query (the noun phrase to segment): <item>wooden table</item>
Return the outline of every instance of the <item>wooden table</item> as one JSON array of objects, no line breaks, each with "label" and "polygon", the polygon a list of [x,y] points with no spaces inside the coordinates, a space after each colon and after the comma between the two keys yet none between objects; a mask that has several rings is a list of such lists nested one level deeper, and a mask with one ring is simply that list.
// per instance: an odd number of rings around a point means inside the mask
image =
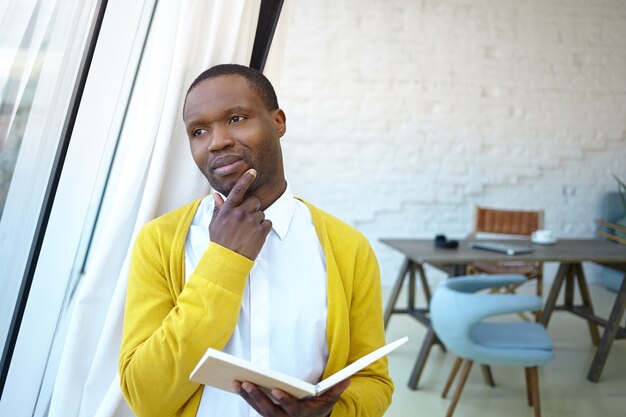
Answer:
[{"label": "wooden table", "polygon": [[[562,239],[553,245],[538,245],[525,241],[515,241],[516,244],[524,244],[533,247],[532,253],[510,256],[500,253],[470,248],[467,240],[460,241],[458,249],[447,249],[435,247],[432,240],[416,239],[381,239],[381,242],[401,252],[405,258],[384,312],[385,327],[393,314],[408,314],[428,328],[408,384],[411,389],[416,389],[423,369],[432,346],[440,343],[431,327],[428,315],[428,304],[430,300],[430,289],[427,282],[423,265],[428,264],[447,271],[453,276],[465,274],[465,265],[478,262],[527,261],[558,262],[559,266],[542,313],[541,321],[546,327],[554,310],[567,311],[587,320],[592,341],[598,347],[587,376],[588,381],[598,382],[612,344],[615,339],[626,338],[626,328],[619,326],[626,307],[626,276],[618,293],[608,320],[595,315],[581,263],[587,261],[617,266],[622,269],[626,263],[626,246],[598,239]],[[416,277],[419,277],[427,304],[424,308],[415,305]],[[403,308],[395,307],[403,284],[408,279],[407,307]],[[582,304],[574,305],[574,292],[576,285],[580,292]],[[564,305],[556,305],[557,299],[564,284],[565,288]],[[600,338],[597,325],[604,327],[604,332]]]}]

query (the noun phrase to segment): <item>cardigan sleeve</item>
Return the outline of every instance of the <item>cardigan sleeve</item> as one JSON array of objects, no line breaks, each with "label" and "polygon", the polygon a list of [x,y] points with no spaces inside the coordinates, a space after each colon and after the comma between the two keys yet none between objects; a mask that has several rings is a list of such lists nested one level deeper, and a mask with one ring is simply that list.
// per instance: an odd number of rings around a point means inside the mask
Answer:
[{"label": "cardigan sleeve", "polygon": [[136,239],[131,260],[119,368],[122,391],[129,405],[138,417],[176,416],[201,385],[189,381],[189,375],[208,347],[220,349],[226,344],[236,324],[247,277],[254,262],[213,242],[209,246],[177,298],[171,280],[183,278],[170,276],[170,245],[153,225],[147,225]]},{"label": "cardigan sleeve", "polygon": [[[384,345],[385,339],[382,310],[382,299],[379,267],[373,251],[368,242],[363,242],[354,261],[352,296],[349,306],[349,324],[350,334],[347,364],[351,363],[368,353]],[[350,385],[333,409],[331,417],[379,417],[383,415],[390,404],[394,387],[393,383],[388,373],[388,362],[386,356],[370,365],[351,377]]]}]

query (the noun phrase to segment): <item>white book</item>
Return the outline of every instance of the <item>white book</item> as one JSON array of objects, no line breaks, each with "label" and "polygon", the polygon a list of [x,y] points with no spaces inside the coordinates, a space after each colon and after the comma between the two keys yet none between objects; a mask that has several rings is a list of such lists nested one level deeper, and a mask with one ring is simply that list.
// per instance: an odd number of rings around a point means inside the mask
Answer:
[{"label": "white book", "polygon": [[234,393],[233,381],[247,381],[267,390],[278,388],[300,399],[319,395],[394,350],[408,341],[408,337],[403,337],[380,348],[364,356],[332,375],[317,384],[312,384],[302,380],[271,369],[265,368],[245,360],[212,348],[209,348],[190,375],[190,380]]}]

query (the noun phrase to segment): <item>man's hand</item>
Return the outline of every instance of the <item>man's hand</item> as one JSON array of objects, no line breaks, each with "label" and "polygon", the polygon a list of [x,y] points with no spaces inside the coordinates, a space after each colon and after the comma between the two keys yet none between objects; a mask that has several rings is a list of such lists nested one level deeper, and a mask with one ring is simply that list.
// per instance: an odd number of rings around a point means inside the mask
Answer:
[{"label": "man's hand", "polygon": [[270,397],[261,391],[257,386],[249,382],[234,382],[234,388],[245,401],[260,414],[265,417],[325,417],[329,416],[335,403],[339,400],[341,394],[346,390],[350,383],[350,379],[346,379],[333,387],[321,395],[308,399],[300,400],[278,389],[271,390]]},{"label": "man's hand", "polygon": [[260,209],[260,200],[255,197],[244,198],[246,192],[256,177],[255,169],[249,169],[239,179],[233,187],[225,202],[219,194],[215,193],[215,204],[213,217],[209,226],[210,240],[252,260],[256,259],[272,227],[271,221],[265,219],[264,213]]}]

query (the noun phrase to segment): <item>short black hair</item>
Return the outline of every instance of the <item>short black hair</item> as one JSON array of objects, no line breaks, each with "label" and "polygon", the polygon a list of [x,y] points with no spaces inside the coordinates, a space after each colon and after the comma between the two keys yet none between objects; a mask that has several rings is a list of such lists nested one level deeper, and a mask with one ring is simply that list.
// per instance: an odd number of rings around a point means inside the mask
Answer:
[{"label": "short black hair", "polygon": [[212,67],[204,71],[193,81],[188,90],[185,99],[191,90],[202,81],[220,76],[233,75],[238,75],[244,77],[247,81],[250,87],[255,90],[270,112],[279,108],[276,93],[270,81],[260,72],[252,68],[246,66],[235,64],[221,64]]}]

